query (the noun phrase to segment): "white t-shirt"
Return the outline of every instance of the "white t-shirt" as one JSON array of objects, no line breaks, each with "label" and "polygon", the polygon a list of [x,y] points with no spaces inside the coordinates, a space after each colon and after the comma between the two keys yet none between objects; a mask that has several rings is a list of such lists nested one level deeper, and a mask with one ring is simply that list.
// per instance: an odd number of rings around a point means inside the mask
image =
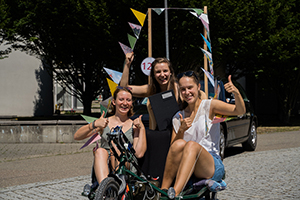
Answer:
[{"label": "white t-shirt", "polygon": [[[184,132],[184,137],[182,138],[186,141],[194,141],[198,143],[206,149],[209,153],[219,156],[220,131],[220,125],[219,123],[215,124],[212,124],[212,120],[209,119],[209,115],[211,100],[202,100],[198,109],[195,117],[191,127]],[[185,119],[185,114],[184,110],[183,110],[176,113],[173,118],[173,127],[176,135],[181,124],[180,119],[179,112]]]}]

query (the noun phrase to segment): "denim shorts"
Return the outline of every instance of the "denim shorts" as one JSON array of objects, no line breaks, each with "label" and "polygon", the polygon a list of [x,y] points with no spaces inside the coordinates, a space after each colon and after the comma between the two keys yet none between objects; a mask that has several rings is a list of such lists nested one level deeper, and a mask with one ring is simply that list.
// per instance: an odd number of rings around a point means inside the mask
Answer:
[{"label": "denim shorts", "polygon": [[219,181],[222,180],[223,177],[225,173],[225,171],[223,163],[219,157],[213,154],[210,155],[212,155],[214,160],[215,170],[213,177],[212,176],[211,180]]}]

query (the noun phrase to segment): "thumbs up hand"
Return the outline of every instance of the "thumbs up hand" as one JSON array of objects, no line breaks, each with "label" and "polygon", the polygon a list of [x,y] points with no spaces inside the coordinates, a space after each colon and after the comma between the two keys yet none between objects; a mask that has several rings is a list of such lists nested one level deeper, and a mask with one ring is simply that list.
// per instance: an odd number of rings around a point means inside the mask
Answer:
[{"label": "thumbs up hand", "polygon": [[231,80],[231,75],[229,75],[228,78],[228,84],[227,82],[224,86],[224,89],[229,93],[239,94],[239,91],[238,90],[234,85]]},{"label": "thumbs up hand", "polygon": [[96,120],[95,121],[94,123],[96,127],[98,127],[102,129],[106,127],[108,123],[108,118],[105,118],[105,112],[104,110],[100,118]]},{"label": "thumbs up hand", "polygon": [[192,122],[190,118],[191,117],[184,118],[183,120],[183,116],[179,113],[181,125],[180,128],[183,132],[190,128],[192,126]]}]

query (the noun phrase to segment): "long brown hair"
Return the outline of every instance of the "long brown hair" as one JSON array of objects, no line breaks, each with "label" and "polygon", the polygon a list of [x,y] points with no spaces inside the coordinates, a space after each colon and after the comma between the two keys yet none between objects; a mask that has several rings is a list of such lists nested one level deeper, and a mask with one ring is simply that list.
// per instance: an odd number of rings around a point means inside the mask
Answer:
[{"label": "long brown hair", "polygon": [[[126,87],[124,87],[118,86],[113,95],[113,98],[116,102],[117,95],[120,91],[124,91],[130,93],[131,95],[131,99],[132,97],[132,92]],[[111,112],[110,110],[109,114],[114,115],[116,111],[115,105],[113,105],[112,102],[110,106]],[[129,117],[133,116],[134,112],[133,111],[133,103],[130,109],[127,114],[128,118]]]},{"label": "long brown hair", "polygon": [[167,63],[168,66],[171,74],[170,77],[168,85],[168,89],[173,89],[175,92],[175,82],[176,80],[174,70],[170,61],[166,58],[156,58],[152,63],[152,65],[150,73],[150,91],[149,95],[151,95],[162,92],[159,84],[155,78],[154,73],[154,69],[157,64],[162,63]]}]

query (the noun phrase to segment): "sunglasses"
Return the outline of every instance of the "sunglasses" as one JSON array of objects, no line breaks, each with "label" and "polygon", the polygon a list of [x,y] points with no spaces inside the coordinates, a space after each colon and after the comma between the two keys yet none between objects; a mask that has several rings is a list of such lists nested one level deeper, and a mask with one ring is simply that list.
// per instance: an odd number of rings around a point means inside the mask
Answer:
[{"label": "sunglasses", "polygon": [[177,75],[177,79],[179,80],[184,76],[190,77],[193,76],[198,80],[199,80],[197,75],[196,75],[194,71],[187,71],[182,73],[181,73]]},{"label": "sunglasses", "polygon": [[117,89],[126,89],[131,91],[133,89],[131,87],[127,87],[117,86]]}]

